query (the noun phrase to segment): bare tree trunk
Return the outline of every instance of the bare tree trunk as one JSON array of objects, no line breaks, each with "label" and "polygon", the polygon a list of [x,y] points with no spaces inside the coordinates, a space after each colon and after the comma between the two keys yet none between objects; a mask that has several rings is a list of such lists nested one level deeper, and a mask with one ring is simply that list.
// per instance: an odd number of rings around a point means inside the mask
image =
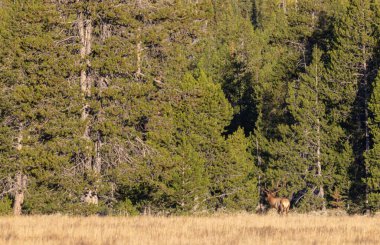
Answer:
[{"label": "bare tree trunk", "polygon": [[[317,109],[317,123],[316,127],[317,135],[317,152],[316,150],[317,158],[317,175],[321,182],[319,188],[318,196],[323,200],[322,206],[322,210],[326,210],[326,205],[324,192],[323,183],[322,169],[321,162],[321,125],[319,115],[320,117],[320,113]],[[316,91],[315,108],[319,108],[319,79],[318,75],[319,73],[318,64],[316,64],[315,69],[316,73],[315,80]]]},{"label": "bare tree trunk", "polygon": [[91,96],[91,79],[88,73],[88,69],[90,66],[90,61],[87,56],[91,53],[92,37],[92,25],[91,20],[85,19],[84,20],[84,15],[81,11],[78,15],[78,24],[79,34],[81,41],[82,46],[80,50],[80,54],[82,62],[83,66],[81,73],[80,83],[82,95],[85,97],[87,97]]},{"label": "bare tree trunk", "polygon": [[318,118],[317,123],[317,172],[318,170],[317,174],[319,178],[322,183],[320,183],[318,196],[323,199],[322,208],[322,210],[326,210],[326,205],[324,193],[323,183],[322,179],[323,179],[322,173],[321,160],[321,153],[320,149],[321,149],[320,130],[320,121]]},{"label": "bare tree trunk", "polygon": [[[80,74],[80,86],[84,104],[82,109],[81,120],[85,122],[85,127],[83,135],[83,138],[90,142],[91,141],[90,136],[90,132],[89,111],[90,107],[86,99],[91,96],[91,87],[92,83],[90,74],[89,73],[90,61],[88,58],[88,56],[91,52],[92,25],[91,20],[86,19],[82,11],[78,15],[78,29],[81,42],[82,45],[80,49],[81,62],[82,68]],[[91,165],[92,159],[90,156],[86,156],[84,165],[85,169],[91,169]]]},{"label": "bare tree trunk", "polygon": [[144,207],[143,215],[146,216],[151,216],[151,212],[152,214],[151,209],[151,207],[149,203],[148,205]]},{"label": "bare tree trunk", "polygon": [[182,181],[181,179],[182,184],[181,188],[182,190],[182,194],[180,204],[180,205],[183,209],[185,206],[185,202],[184,198],[185,192],[184,188],[185,182],[185,168],[183,165],[181,171]]},{"label": "bare tree trunk", "polygon": [[[142,51],[143,51],[142,47],[142,43],[141,34],[142,30],[140,26],[137,31],[137,42],[136,53],[137,59],[136,63],[137,67],[137,70],[135,75],[137,80],[141,80],[140,79],[142,75]],[[142,9],[143,8],[141,0],[137,0],[136,4],[138,9]]]},{"label": "bare tree trunk", "polygon": [[282,7],[285,14],[287,13],[287,5],[286,0],[282,0]]},{"label": "bare tree trunk", "polygon": [[22,131],[24,128],[23,123],[20,123],[19,126],[19,130],[17,138],[16,149],[17,151],[21,151],[22,149],[22,144],[23,136]]},{"label": "bare tree trunk", "polygon": [[24,201],[24,193],[27,186],[27,176],[21,173],[23,172],[20,171],[16,174],[15,179],[16,179],[15,184],[15,191],[14,196],[13,211],[14,215],[21,215],[22,213],[22,205]]},{"label": "bare tree trunk", "polygon": [[[100,175],[101,174],[102,164],[101,148],[103,144],[102,139],[101,131],[97,131],[97,138],[95,144],[94,152],[95,152],[93,167],[94,172]],[[108,87],[107,77],[101,77],[103,76],[98,75],[96,79],[96,84],[95,84],[98,90],[98,98],[97,98],[100,102],[101,105],[99,111],[96,116],[96,121],[99,122],[103,121],[103,116],[104,112],[103,110],[103,106],[101,103],[102,92],[104,88]],[[109,25],[105,23],[101,23],[101,32],[100,39],[104,42],[109,36],[110,38],[111,33],[109,30]]]},{"label": "bare tree trunk", "polygon": [[[368,102],[369,98],[368,89],[368,81],[367,70],[368,68],[366,58],[367,54],[366,53],[366,47],[364,44],[362,50],[363,60],[363,64],[362,62],[364,74],[362,82],[364,87],[364,120],[365,142],[365,148],[363,154],[363,155],[367,153],[370,149],[370,139],[369,128],[369,124],[368,119],[369,121]],[[369,200],[368,199],[369,193],[369,189],[367,184],[365,187],[365,208],[366,213],[370,213],[370,209],[368,207]],[[363,163],[365,168],[365,178],[367,178],[369,170],[367,165],[364,161]],[[361,122],[359,122],[360,126]],[[360,116],[359,119],[360,121]]]},{"label": "bare tree trunk", "polygon": [[[93,170],[96,172],[100,172],[101,164],[100,152],[101,142],[99,138],[95,143],[91,140],[90,117],[89,110],[90,112],[90,106],[88,102],[88,98],[92,97],[91,91],[93,84],[93,79],[90,68],[91,68],[91,62],[88,56],[91,54],[92,49],[92,36],[93,28],[91,19],[82,12],[79,12],[77,17],[78,29],[79,34],[81,42],[80,54],[82,67],[80,77],[80,86],[83,99],[84,102],[82,110],[81,119],[85,124],[85,129],[83,134],[83,138],[87,140],[94,150],[94,156],[86,155],[84,161],[84,169],[89,170]],[[96,191],[92,190],[88,190],[82,197],[81,200],[86,203],[98,205],[98,197]]]},{"label": "bare tree trunk", "polygon": [[[22,205],[24,201],[24,193],[27,186],[27,176],[23,174],[21,170],[16,173],[14,185],[14,195],[13,210],[13,214],[16,215],[21,215],[22,213]],[[24,124],[20,123],[19,128],[19,134],[17,138],[16,150],[21,151],[22,149],[22,144],[23,134],[22,136],[23,125]]]},{"label": "bare tree trunk", "polygon": [[[369,131],[368,112],[368,94],[367,90],[369,89],[367,87],[368,85],[366,81],[365,88],[365,106],[364,110],[365,118],[365,153],[369,153],[368,152],[370,149],[370,138]],[[369,199],[368,201],[369,192],[369,188],[367,184],[365,187],[365,199],[366,213],[370,213],[370,209],[368,207]],[[368,167],[368,166],[364,161],[365,169],[365,178],[367,178],[369,170]]]},{"label": "bare tree trunk", "polygon": [[105,23],[103,23],[101,29],[101,37],[100,37],[102,42],[105,42],[107,38],[111,36],[111,34],[110,25],[109,25]]},{"label": "bare tree trunk", "polygon": [[[260,211],[262,211],[261,209],[262,203],[263,205],[261,198],[261,176],[259,173],[258,180],[258,190],[259,200],[258,207],[260,207]],[[256,155],[258,163],[257,163],[259,168],[261,165],[261,160],[259,152],[259,144],[257,136],[256,137]]]},{"label": "bare tree trunk", "polygon": [[94,160],[93,169],[95,173],[100,174],[101,172],[102,165],[101,150],[102,143],[100,134],[98,131],[98,138],[96,142],[95,143],[95,155]]},{"label": "bare tree trunk", "polygon": [[317,17],[314,11],[312,13],[312,29],[315,30],[316,20]]}]

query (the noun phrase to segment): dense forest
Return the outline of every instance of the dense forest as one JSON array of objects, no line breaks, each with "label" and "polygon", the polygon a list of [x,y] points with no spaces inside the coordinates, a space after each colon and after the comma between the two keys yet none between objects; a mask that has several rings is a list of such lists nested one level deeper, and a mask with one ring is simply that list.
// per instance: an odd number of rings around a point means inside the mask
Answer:
[{"label": "dense forest", "polygon": [[380,3],[376,0],[82,0],[0,0],[0,214],[48,214],[55,213],[80,214],[171,214],[243,210],[254,212],[259,203],[264,203],[262,188],[278,190],[278,195],[289,197],[293,209],[302,212],[330,209],[340,209],[352,213],[373,212],[380,208],[380,56]]}]

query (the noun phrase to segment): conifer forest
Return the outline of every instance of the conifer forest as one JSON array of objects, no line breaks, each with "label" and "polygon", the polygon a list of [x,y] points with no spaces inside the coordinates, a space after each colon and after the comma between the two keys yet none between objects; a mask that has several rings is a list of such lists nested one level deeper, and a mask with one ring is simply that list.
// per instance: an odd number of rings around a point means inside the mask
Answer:
[{"label": "conifer forest", "polygon": [[299,212],[338,209],[357,214],[377,211],[380,206],[380,1],[376,0],[0,0],[0,214],[52,214],[57,213],[78,215],[161,214],[185,214],[221,211],[255,211],[260,204],[266,204],[262,189],[277,190],[278,195],[289,198],[292,210]]}]

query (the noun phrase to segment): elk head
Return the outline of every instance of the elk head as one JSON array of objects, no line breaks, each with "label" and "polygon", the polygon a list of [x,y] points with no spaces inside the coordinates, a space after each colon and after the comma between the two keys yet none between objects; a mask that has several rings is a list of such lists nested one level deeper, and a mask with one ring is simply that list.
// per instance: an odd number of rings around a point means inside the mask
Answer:
[{"label": "elk head", "polygon": [[276,198],[276,194],[278,191],[279,190],[275,191],[269,191],[268,189],[264,188],[264,192],[266,195],[266,199],[272,208],[274,208],[278,209],[280,202],[279,203],[279,198]]}]

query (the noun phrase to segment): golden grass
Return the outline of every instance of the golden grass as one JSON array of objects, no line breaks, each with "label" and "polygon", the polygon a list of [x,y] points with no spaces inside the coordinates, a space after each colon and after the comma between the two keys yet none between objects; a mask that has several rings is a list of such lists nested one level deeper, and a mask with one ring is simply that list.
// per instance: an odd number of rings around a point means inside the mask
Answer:
[{"label": "golden grass", "polygon": [[0,217],[0,244],[111,244],[226,244],[380,244],[380,217],[353,216],[336,217],[291,214],[287,217],[283,217],[267,215],[262,216],[246,214],[236,214],[234,215],[217,215],[206,217],[185,216],[181,217],[78,217],[54,216]]}]

